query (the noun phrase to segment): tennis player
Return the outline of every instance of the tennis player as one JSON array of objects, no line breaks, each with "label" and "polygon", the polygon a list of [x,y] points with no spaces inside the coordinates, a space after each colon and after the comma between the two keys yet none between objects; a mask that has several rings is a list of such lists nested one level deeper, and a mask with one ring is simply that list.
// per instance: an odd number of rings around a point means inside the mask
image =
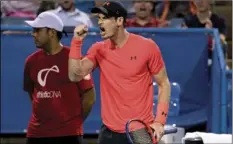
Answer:
[{"label": "tennis player", "polygon": [[62,39],[63,24],[60,18],[51,12],[43,12],[33,21],[26,21],[26,23],[33,27],[33,36],[36,47],[40,49],[26,59],[24,73],[24,90],[29,93],[32,104],[32,114],[27,131],[27,144],[81,144],[82,140],[83,130],[82,126],[85,119],[88,115],[95,101],[95,94],[92,79],[86,80],[82,80],[77,83],[71,82],[68,77],[68,59],[70,48],[63,46],[60,42],[61,37]]},{"label": "tennis player", "polygon": [[[133,119],[140,119],[149,124],[154,130],[159,141],[164,132],[164,126],[166,122],[169,107],[170,93],[170,85],[165,66],[161,53],[158,46],[154,41],[132,33],[127,32],[124,26],[124,23],[127,16],[127,11],[121,3],[115,2],[106,2],[100,7],[94,7],[91,12],[98,15],[98,22],[100,29],[100,34],[104,41],[94,43],[88,51],[86,56],[81,60],[81,47],[88,30],[86,26],[82,25],[77,26],[74,31],[74,36],[71,45],[71,49],[69,57],[69,77],[71,81],[79,81],[97,67],[99,67],[100,71],[101,104],[101,112],[103,124],[99,135],[98,142],[100,144],[126,144],[128,143],[125,132],[125,125],[128,120]],[[153,114],[153,77],[159,88],[159,98],[157,107],[156,118]]]}]

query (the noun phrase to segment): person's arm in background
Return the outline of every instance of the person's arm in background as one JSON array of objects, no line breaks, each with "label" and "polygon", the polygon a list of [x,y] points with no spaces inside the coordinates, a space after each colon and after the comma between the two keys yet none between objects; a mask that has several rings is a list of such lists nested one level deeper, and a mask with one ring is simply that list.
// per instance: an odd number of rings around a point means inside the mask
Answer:
[{"label": "person's arm in background", "polygon": [[158,19],[161,21],[166,21],[167,20],[168,12],[169,14],[170,2],[167,0],[165,0],[163,1],[164,5],[163,11],[161,17]]},{"label": "person's arm in background", "polygon": [[82,80],[78,82],[78,86],[81,94],[80,93],[81,97],[81,101],[83,118],[84,121],[87,118],[91,111],[96,99],[96,97],[94,85],[92,77],[90,75],[90,79],[85,80],[85,79]]},{"label": "person's arm in background", "polygon": [[220,34],[220,38],[222,43],[225,44],[226,42],[227,28],[225,19],[219,16],[218,15],[218,19],[216,24]]},{"label": "person's arm in background", "polygon": [[227,28],[225,18],[220,16],[217,14],[215,14],[215,19],[213,21],[213,27],[217,28],[219,31],[219,35],[221,42],[223,50],[224,56],[226,59],[228,56],[228,46],[226,38],[227,34]]},{"label": "person's arm in background", "polygon": [[104,4],[105,2],[106,1],[94,0],[95,2],[95,7],[98,7]]},{"label": "person's arm in background", "polygon": [[24,91],[28,92],[30,100],[32,101],[33,99],[32,95],[34,88],[34,83],[31,78],[30,75],[30,63],[28,58],[25,63],[24,72],[23,87]]},{"label": "person's arm in background", "polygon": [[[97,47],[93,45],[88,51],[87,56],[82,59],[80,58],[82,57],[81,50],[83,39],[86,37],[88,30],[87,26],[83,25],[80,25],[76,27],[74,31],[74,36],[72,40],[71,45],[69,56],[68,67],[69,75],[69,79],[73,82],[77,82],[81,80],[93,70],[93,69],[97,64],[96,56],[97,48]],[[77,33],[81,33],[80,35]]]},{"label": "person's arm in background", "polygon": [[151,39],[149,47],[150,52],[149,53],[148,67],[150,72],[158,86],[159,93],[158,94],[158,101],[156,115],[154,123],[150,126],[155,129],[155,136],[156,134],[158,141],[161,138],[164,132],[164,126],[166,123],[167,118],[169,109],[170,98],[171,92],[170,83],[167,74],[165,65],[163,60],[162,55],[156,43],[154,43]]},{"label": "person's arm in background", "polygon": [[[227,33],[225,20],[221,17],[216,14],[212,14],[211,19],[208,19],[205,24],[205,28],[217,28],[219,32],[219,36],[223,49],[224,57],[228,56],[227,55],[227,49],[226,34]],[[209,43],[211,44],[211,50],[213,50],[213,40],[211,39],[209,39]]]}]

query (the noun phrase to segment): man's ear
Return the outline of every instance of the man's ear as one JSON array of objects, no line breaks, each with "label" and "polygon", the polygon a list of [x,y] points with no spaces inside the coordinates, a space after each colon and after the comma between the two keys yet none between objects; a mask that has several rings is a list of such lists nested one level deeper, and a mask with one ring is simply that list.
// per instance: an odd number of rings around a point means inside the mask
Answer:
[{"label": "man's ear", "polygon": [[50,37],[56,37],[56,30],[52,29],[50,29],[49,32]]},{"label": "man's ear", "polygon": [[124,18],[122,17],[118,17],[117,20],[117,25],[120,26],[124,24]]}]

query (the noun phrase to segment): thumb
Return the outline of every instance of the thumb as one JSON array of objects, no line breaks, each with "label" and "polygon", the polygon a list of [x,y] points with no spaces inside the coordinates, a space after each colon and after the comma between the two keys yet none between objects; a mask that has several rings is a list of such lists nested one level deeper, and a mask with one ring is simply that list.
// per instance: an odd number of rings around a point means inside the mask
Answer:
[{"label": "thumb", "polygon": [[161,138],[161,136],[159,132],[160,131],[156,131],[156,136],[157,142],[159,142]]},{"label": "thumb", "polygon": [[87,32],[88,30],[88,26],[86,24],[85,27],[83,29],[84,32]]},{"label": "thumb", "polygon": [[154,124],[150,124],[150,125],[152,132],[152,133],[155,138],[156,135],[156,131],[153,125]]},{"label": "thumb", "polygon": [[86,25],[82,28],[81,29],[78,33],[79,37],[80,36],[84,34],[87,33],[88,29],[87,25]]}]

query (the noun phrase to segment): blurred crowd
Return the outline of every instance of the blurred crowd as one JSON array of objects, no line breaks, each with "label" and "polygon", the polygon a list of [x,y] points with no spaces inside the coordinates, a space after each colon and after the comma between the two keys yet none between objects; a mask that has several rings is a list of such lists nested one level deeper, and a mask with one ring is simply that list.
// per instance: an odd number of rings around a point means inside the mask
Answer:
[{"label": "blurred crowd", "polygon": [[[144,27],[167,28],[217,28],[220,33],[220,37],[222,44],[226,43],[227,29],[225,18],[216,13],[212,11],[211,7],[212,5],[212,1],[206,0],[173,1],[165,0],[130,0],[126,1],[120,0],[124,4],[128,11],[128,18],[125,25],[127,27]],[[81,0],[62,0],[46,1],[33,0],[29,1],[1,1],[1,25],[10,25],[12,24],[17,25],[24,24],[22,20],[29,19],[33,19],[42,12],[47,11],[52,11],[58,15],[63,21],[66,27],[73,26],[80,24],[85,24],[89,27],[93,27],[98,26],[97,19],[90,12],[90,8],[94,6],[100,5],[104,3],[104,1],[96,0],[91,1]]]}]

